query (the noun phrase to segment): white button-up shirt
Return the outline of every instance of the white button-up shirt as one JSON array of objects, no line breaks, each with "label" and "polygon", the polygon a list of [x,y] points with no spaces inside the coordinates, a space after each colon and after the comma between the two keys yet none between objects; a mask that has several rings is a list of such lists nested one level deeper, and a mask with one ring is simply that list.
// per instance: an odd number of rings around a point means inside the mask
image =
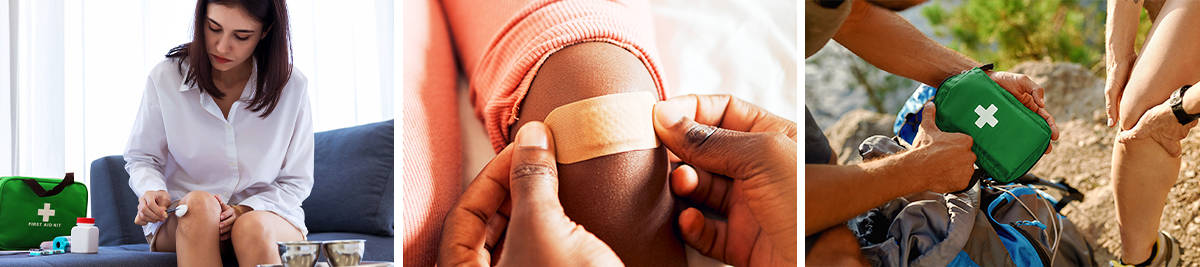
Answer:
[{"label": "white button-up shirt", "polygon": [[[202,190],[218,196],[227,203],[249,206],[255,210],[270,211],[282,217],[307,235],[301,203],[307,198],[313,185],[314,149],[310,102],[306,91],[307,79],[294,67],[275,109],[267,118],[261,118],[262,111],[252,112],[246,109],[254,92],[257,74],[255,65],[241,96],[232,106],[226,119],[213,98],[194,85],[183,83],[186,66],[180,71],[177,59],[166,59],[151,71],[124,156],[126,170],[130,174],[129,185],[139,198],[147,191],[166,190],[173,200],[179,200],[191,191]],[[154,233],[162,222],[143,226],[144,234]]]}]

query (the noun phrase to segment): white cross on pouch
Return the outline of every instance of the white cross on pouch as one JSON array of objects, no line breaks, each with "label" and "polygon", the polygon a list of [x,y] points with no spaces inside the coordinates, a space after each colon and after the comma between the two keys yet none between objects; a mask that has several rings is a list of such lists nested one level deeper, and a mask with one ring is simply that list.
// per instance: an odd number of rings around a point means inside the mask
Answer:
[{"label": "white cross on pouch", "polygon": [[992,104],[985,109],[981,105],[977,105],[977,106],[974,110],[980,117],[975,121],[975,125],[980,128],[981,128],[986,124],[994,128],[998,121],[994,116],[994,114],[999,109]]},{"label": "white cross on pouch", "polygon": [[43,209],[38,209],[37,211],[37,215],[41,216],[43,222],[48,222],[50,217],[55,215],[55,210],[51,209],[50,208],[51,203],[44,203],[44,205]]}]

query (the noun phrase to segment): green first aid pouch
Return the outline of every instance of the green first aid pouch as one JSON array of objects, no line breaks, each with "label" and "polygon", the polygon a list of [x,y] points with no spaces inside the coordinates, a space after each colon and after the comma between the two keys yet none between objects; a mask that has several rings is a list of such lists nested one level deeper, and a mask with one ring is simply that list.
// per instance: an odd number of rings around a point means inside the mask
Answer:
[{"label": "green first aid pouch", "polygon": [[1052,130],[1043,118],[1023,105],[1016,98],[990,78],[984,71],[991,69],[991,63],[982,67],[978,67],[948,78],[938,89],[932,101],[936,106],[936,124],[943,132],[955,132],[967,134],[973,138],[972,150],[977,156],[976,165],[996,181],[1007,183],[1012,181],[1028,172],[1041,157],[1048,147]]},{"label": "green first aid pouch", "polygon": [[58,236],[70,236],[71,228],[75,226],[77,217],[86,217],[88,194],[85,185],[74,181],[73,173],[69,173],[63,178],[0,177],[0,250],[21,250],[39,247],[41,242],[51,240]]}]

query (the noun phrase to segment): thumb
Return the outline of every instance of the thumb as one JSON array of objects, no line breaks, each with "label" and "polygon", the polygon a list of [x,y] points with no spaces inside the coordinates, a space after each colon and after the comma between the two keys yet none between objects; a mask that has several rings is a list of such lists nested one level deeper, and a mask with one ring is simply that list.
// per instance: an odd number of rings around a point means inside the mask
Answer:
[{"label": "thumb", "polygon": [[667,148],[685,162],[698,168],[737,179],[743,179],[751,177],[767,163],[764,159],[783,157],[780,153],[785,153],[784,148],[797,145],[789,138],[780,132],[741,132],[699,123],[688,117],[683,117],[673,122],[666,122],[662,119],[656,119],[654,127],[657,135]]},{"label": "thumb", "polygon": [[1138,133],[1141,129],[1140,124],[1136,124],[1133,128],[1126,130],[1122,130],[1118,131],[1116,138],[1118,143],[1127,143],[1137,138],[1138,137]]},{"label": "thumb", "polygon": [[923,109],[922,114],[922,119],[921,123],[920,128],[924,129],[928,129],[936,131],[940,131],[936,124],[936,105],[931,102],[926,102]]},{"label": "thumb", "polygon": [[552,133],[542,122],[530,122],[521,127],[516,134],[510,174],[510,192],[512,200],[512,211],[514,218],[520,215],[558,215],[565,218],[558,196],[558,181]]}]

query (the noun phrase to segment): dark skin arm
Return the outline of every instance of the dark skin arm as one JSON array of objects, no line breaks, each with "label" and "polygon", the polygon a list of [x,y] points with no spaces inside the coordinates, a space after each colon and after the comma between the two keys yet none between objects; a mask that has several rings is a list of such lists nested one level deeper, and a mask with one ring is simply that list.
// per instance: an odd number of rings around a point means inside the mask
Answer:
[{"label": "dark skin arm", "polygon": [[[593,233],[612,248],[625,264],[635,266],[680,266],[687,263],[681,241],[674,231],[673,199],[667,183],[668,163],[665,147],[655,149],[631,151],[604,156],[570,164],[558,164],[560,184],[559,193],[566,215]],[[528,121],[543,121],[551,111],[559,106],[588,98],[610,94],[645,91],[658,93],[646,66],[632,54],[622,48],[608,43],[591,42],[570,46],[552,54],[539,69],[519,110],[519,121],[510,127],[512,134]],[[575,138],[568,136],[556,136],[556,138]]]}]

